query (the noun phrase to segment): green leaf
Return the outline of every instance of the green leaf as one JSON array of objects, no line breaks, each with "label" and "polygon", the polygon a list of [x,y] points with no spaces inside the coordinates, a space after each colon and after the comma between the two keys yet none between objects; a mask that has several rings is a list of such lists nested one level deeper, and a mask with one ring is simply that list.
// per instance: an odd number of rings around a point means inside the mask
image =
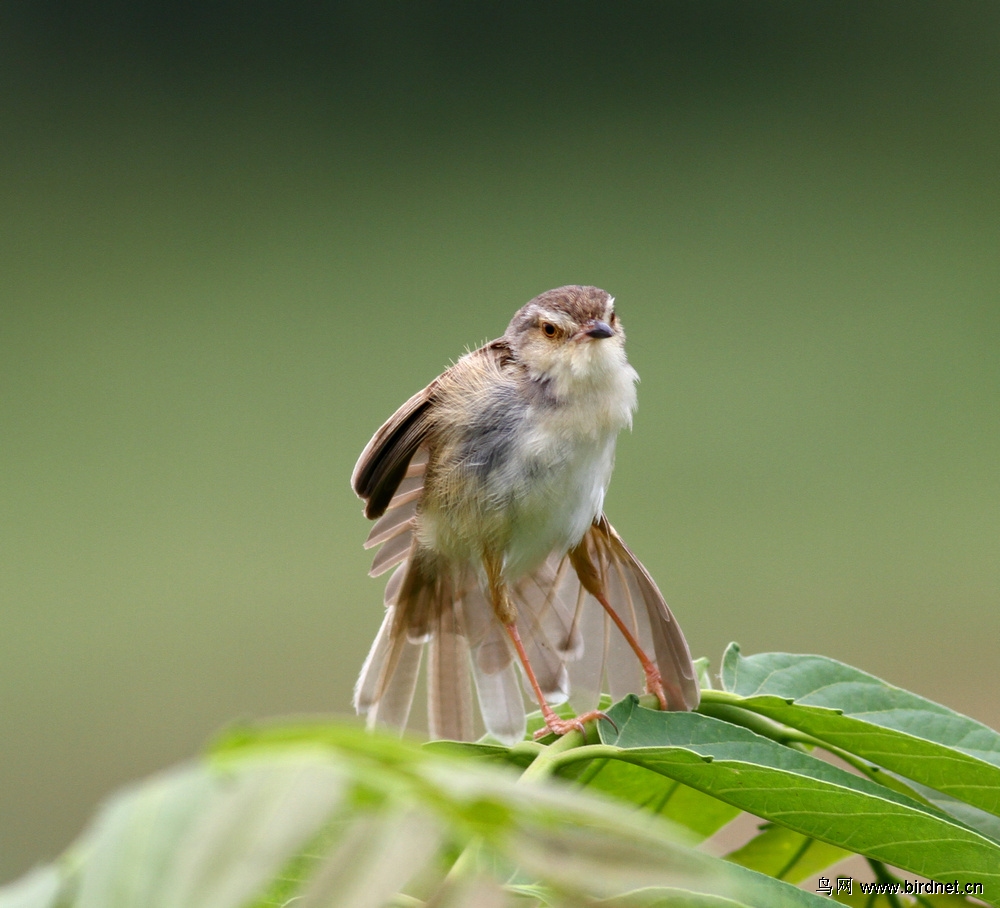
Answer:
[{"label": "green leaf", "polygon": [[[604,793],[671,821],[689,830],[692,843],[706,839],[740,814],[739,810],[724,802],[640,766],[618,761],[594,761],[588,764],[571,764],[559,774],[564,778],[573,780],[586,789]],[[523,769],[544,748],[530,742],[522,742],[510,748],[490,743],[470,743],[447,741],[435,741],[424,745],[427,750],[459,756],[469,756],[488,762],[506,762]]]},{"label": "green leaf", "polygon": [[[524,905],[530,882],[533,900],[565,908],[598,899],[640,898],[643,886],[651,892],[681,891],[691,906],[745,905],[749,908],[807,908],[824,904],[820,897],[678,844],[669,824],[554,780],[523,782],[512,771],[433,753],[404,741],[333,725],[298,725],[232,731],[215,747],[208,761],[166,773],[112,798],[78,844],[72,872],[59,865],[0,892],[2,908],[56,908],[49,897],[58,889],[68,894],[57,908],[269,908],[276,904],[296,904],[296,908],[353,907],[413,901],[394,894],[410,885],[421,900],[458,907]],[[506,888],[516,873],[518,891]]]},{"label": "green leaf", "polygon": [[526,768],[543,748],[533,742],[521,742],[511,747],[489,742],[464,742],[445,740],[435,740],[422,745],[429,752],[461,758],[471,758],[483,762],[495,764],[507,764],[522,769]]},{"label": "green leaf", "polygon": [[62,876],[55,866],[35,868],[15,883],[0,889],[0,908],[57,908],[64,883]]},{"label": "green leaf", "polygon": [[[591,903],[596,906],[606,905],[610,908],[746,908],[747,903],[740,900],[674,889],[655,889],[651,888],[637,891],[608,901],[603,900]],[[566,908],[579,908],[574,905]]]},{"label": "green leaf", "polygon": [[743,866],[792,883],[799,883],[851,855],[850,851],[804,835],[782,826],[768,823],[763,830],[740,848],[726,855],[726,859]]},{"label": "green leaf", "polygon": [[960,801],[921,785],[915,784],[918,793],[939,809],[954,816],[966,825],[973,828],[996,841],[1000,841],[1000,817],[983,811],[964,802]]},{"label": "green leaf", "polygon": [[921,896],[919,903],[910,896],[900,895],[875,895],[862,893],[856,884],[853,893],[849,895],[835,895],[833,904],[842,904],[852,906],[856,908],[972,908],[980,902],[971,902],[961,896],[953,895],[946,895]]},{"label": "green leaf", "polygon": [[639,708],[635,697],[628,697],[608,712],[618,731],[608,722],[600,722],[601,739],[616,747],[583,748],[561,754],[561,762],[599,758],[625,759],[680,781],[760,817],[774,821],[800,833],[936,880],[986,883],[988,891],[1000,889],[1000,845],[931,807],[735,725],[694,713],[667,713]]},{"label": "green leaf", "polygon": [[820,740],[993,814],[1000,815],[1000,733],[948,708],[891,685],[867,673],[825,657],[774,653],[743,657],[735,644],[731,644],[724,657],[721,677],[724,690],[740,698],[726,701],[800,730]]},{"label": "green leaf", "polygon": [[740,814],[740,810],[727,803],[639,765],[617,760],[595,760],[588,763],[570,764],[559,772],[562,778],[572,779],[590,791],[602,792],[678,824],[692,833],[691,841],[696,842],[708,838]]},{"label": "green leaf", "polygon": [[344,776],[335,766],[310,754],[282,754],[266,760],[250,759],[221,771],[202,767],[178,770],[113,800],[99,816],[89,837],[91,850],[81,872],[79,895],[72,908],[108,908],[112,906],[147,906],[151,908],[243,908],[268,888],[290,861],[296,858],[344,803],[347,793]]}]

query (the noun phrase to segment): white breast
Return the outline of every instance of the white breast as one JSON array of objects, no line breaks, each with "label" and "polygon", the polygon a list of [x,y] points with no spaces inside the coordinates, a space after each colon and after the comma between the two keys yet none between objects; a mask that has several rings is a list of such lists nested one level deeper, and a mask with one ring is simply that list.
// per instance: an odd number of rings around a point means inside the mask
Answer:
[{"label": "white breast", "polygon": [[563,553],[577,544],[602,510],[614,463],[616,439],[620,430],[630,423],[635,402],[634,371],[626,363],[609,374],[610,380],[584,389],[556,407],[540,406],[530,413],[517,457],[513,458],[505,481],[515,488],[515,514],[505,562],[505,574],[508,580],[514,581],[535,568],[552,552]]},{"label": "white breast", "polygon": [[[511,395],[509,384],[486,387],[481,412],[493,413],[499,400],[518,411],[515,418],[493,436],[480,425],[474,427],[483,449],[470,443],[467,408],[463,405],[446,415],[458,424],[452,436],[457,439],[439,464],[434,496],[423,499],[416,533],[420,545],[455,563],[480,569],[483,550],[500,544],[504,551],[504,579],[513,584],[537,567],[552,553],[562,554],[578,543],[602,509],[613,466],[616,440],[620,430],[631,423],[637,375],[626,360],[621,344],[600,340],[588,352],[582,368],[548,371],[555,392],[546,396]],[[502,446],[491,451],[490,442]],[[492,398],[497,388],[503,394]]]}]

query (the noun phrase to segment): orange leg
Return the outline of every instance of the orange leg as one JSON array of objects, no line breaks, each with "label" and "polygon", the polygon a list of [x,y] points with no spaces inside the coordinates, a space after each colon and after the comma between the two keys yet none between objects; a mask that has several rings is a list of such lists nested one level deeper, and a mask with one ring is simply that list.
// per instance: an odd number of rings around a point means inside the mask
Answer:
[{"label": "orange leg", "polygon": [[595,711],[589,712],[570,720],[564,720],[558,717],[546,701],[534,671],[531,666],[516,624],[516,611],[510,599],[501,575],[501,565],[500,560],[484,552],[483,561],[490,588],[490,596],[495,615],[503,625],[514,646],[543,715],[546,727],[536,732],[535,737],[541,737],[550,732],[561,736],[574,729],[584,733],[584,723],[599,718],[608,718],[603,712]]},{"label": "orange leg", "polygon": [[583,587],[598,600],[636,655],[640,662],[644,672],[647,692],[655,694],[662,710],[669,709],[660,671],[642,648],[638,640],[619,615],[609,601],[604,591],[604,582],[588,550],[585,539],[568,553],[572,565]]},{"label": "orange leg", "polygon": [[605,713],[595,710],[565,721],[557,716],[545,699],[528,658],[515,623],[505,624],[505,629],[512,640],[533,691],[538,702],[546,725],[546,729],[539,729],[533,737],[538,738],[550,732],[559,736],[575,729],[585,734],[584,723],[599,718],[608,718]]},{"label": "orange leg", "polygon": [[644,671],[647,692],[656,695],[662,711],[668,709],[667,700],[662,680],[662,676],[658,668],[645,652],[636,638],[629,629],[601,591],[592,592],[608,614],[638,658]]}]

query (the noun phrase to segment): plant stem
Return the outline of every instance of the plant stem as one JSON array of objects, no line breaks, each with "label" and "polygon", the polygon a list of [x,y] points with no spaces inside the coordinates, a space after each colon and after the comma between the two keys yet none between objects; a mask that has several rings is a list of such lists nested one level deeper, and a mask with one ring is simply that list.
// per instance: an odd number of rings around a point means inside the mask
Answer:
[{"label": "plant stem", "polygon": [[[888,870],[882,862],[871,858],[866,858],[867,862],[871,868],[875,876],[877,882],[884,884],[891,884],[900,882]],[[894,893],[887,892],[883,894],[892,908],[902,908],[902,904]]]},{"label": "plant stem", "polygon": [[803,750],[807,749],[801,745],[816,746],[817,740],[791,727],[782,724],[753,711],[742,698],[724,691],[705,690],[701,691],[701,702],[697,710],[700,713],[745,727],[756,733],[788,746]]},{"label": "plant stem", "polygon": [[776,879],[785,880],[786,876],[798,863],[804,856],[815,840],[807,836],[802,842],[795,852],[782,868],[774,875]]},{"label": "plant stem", "polygon": [[518,783],[530,784],[549,777],[553,773],[559,764],[559,756],[566,751],[584,746],[586,738],[577,730],[573,730],[558,738],[550,745],[542,747],[540,752],[522,774]]},{"label": "plant stem", "polygon": [[[874,873],[877,882],[882,883],[901,884],[902,880],[890,871],[883,862],[870,858],[865,859]],[[918,892],[911,895],[918,904],[924,906],[924,908],[934,908],[933,903]],[[901,906],[902,903],[895,899],[892,903]],[[887,894],[887,899],[894,899],[894,896]]]},{"label": "plant stem", "polygon": [[[578,730],[573,730],[558,738],[551,744],[547,746],[527,741],[516,744],[513,749],[535,754],[534,758],[519,778],[518,784],[532,784],[550,777],[560,763],[559,757],[566,752],[583,747],[586,743],[586,737]],[[447,874],[446,880],[453,881],[467,874],[474,865],[482,840],[477,837],[468,843]]]},{"label": "plant stem", "polygon": [[838,746],[790,726],[785,725],[758,713],[739,696],[724,691],[704,690],[698,712],[745,727],[756,733],[789,747],[805,752],[815,748],[824,750],[842,760],[867,778],[889,789],[905,794],[921,803],[929,805],[927,799],[908,786],[888,784],[892,779],[868,761]]}]

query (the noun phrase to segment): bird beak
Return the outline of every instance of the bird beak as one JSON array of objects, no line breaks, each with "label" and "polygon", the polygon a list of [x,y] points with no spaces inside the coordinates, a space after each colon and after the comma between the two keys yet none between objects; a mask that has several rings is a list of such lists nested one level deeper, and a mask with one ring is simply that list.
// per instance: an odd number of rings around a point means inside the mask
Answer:
[{"label": "bird beak", "polygon": [[588,327],[582,332],[585,336],[596,339],[601,339],[613,336],[615,332],[606,322],[596,319],[588,323]]}]

